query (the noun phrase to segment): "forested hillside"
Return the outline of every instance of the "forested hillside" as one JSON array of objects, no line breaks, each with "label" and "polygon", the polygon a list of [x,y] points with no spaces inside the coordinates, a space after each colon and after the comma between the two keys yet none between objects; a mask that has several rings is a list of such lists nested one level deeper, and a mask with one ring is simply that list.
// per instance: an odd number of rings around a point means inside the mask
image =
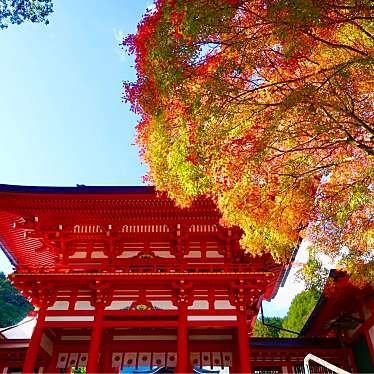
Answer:
[{"label": "forested hillside", "polygon": [[9,326],[17,323],[22,320],[26,316],[29,311],[33,309],[32,305],[22,296],[18,290],[14,288],[6,278],[5,274],[0,271],[0,328]]},{"label": "forested hillside", "polygon": [[265,337],[274,338],[279,337],[279,329],[277,329],[267,325],[272,325],[277,327],[280,328],[282,327],[283,318],[277,317],[268,317],[264,319],[265,326],[262,322],[261,319],[257,319],[253,330],[253,337]]},{"label": "forested hillside", "polygon": [[[282,323],[282,327],[285,329],[298,332],[302,329],[308,319],[316,304],[318,300],[320,295],[319,291],[311,289],[312,290],[306,290],[295,296],[292,302],[287,314]],[[286,331],[280,331],[279,337],[295,337],[295,335]]]},{"label": "forested hillside", "polygon": [[[284,318],[274,317],[268,317],[264,319],[265,324],[273,325],[278,327],[297,332],[299,333],[313,310],[320,296],[320,291],[311,289],[302,292],[295,297],[292,302],[287,314]],[[253,330],[253,337],[268,337],[272,338],[277,337],[297,337],[297,335],[295,334],[262,324],[261,320],[258,318]]]}]

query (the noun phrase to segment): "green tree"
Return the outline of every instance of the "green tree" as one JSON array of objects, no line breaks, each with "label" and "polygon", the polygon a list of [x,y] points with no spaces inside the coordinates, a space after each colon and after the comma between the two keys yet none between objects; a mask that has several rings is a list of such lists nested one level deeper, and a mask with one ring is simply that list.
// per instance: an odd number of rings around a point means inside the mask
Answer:
[{"label": "green tree", "polygon": [[52,0],[0,0],[0,29],[4,29],[7,28],[9,24],[16,24],[18,25],[26,21],[29,21],[34,23],[38,23],[42,22],[48,24],[49,22],[47,18],[53,11],[53,5]]},{"label": "green tree", "polygon": [[5,277],[4,273],[0,272],[0,327],[5,327],[13,325],[25,318],[28,312],[34,308],[20,293],[17,289],[13,287],[9,281]]},{"label": "green tree", "polygon": [[[315,306],[318,300],[320,295],[320,291],[314,289],[310,289],[300,293],[294,298],[292,302],[289,310],[285,318],[282,323],[282,328],[297,332],[301,331],[302,328],[309,317]],[[286,331],[280,331],[279,337],[295,337],[295,335]]]},{"label": "green tree", "polygon": [[[253,337],[265,337],[274,338],[279,337],[279,333],[281,331],[277,329],[263,324],[261,320],[262,319],[257,319],[253,329]],[[267,317],[263,319],[266,324],[267,324],[276,326],[280,328],[282,325],[283,318],[277,317]]]},{"label": "green tree", "polygon": [[86,369],[84,368],[74,368],[72,371],[73,374],[86,374]]}]

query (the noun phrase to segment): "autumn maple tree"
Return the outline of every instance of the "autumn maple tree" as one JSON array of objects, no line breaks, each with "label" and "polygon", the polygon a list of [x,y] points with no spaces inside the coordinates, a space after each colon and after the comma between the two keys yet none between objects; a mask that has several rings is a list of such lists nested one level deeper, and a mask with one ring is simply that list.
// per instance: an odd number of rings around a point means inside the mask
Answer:
[{"label": "autumn maple tree", "polygon": [[222,213],[222,221],[227,225],[238,225],[245,231],[241,244],[246,251],[255,254],[270,252],[277,261],[285,261],[302,237],[307,237],[317,250],[312,253],[324,253],[339,261],[339,265],[360,280],[374,280],[373,262],[374,186],[373,157],[374,153],[373,86],[374,9],[371,0],[158,0],[151,11],[147,12],[138,26],[137,34],[128,36],[122,43],[136,56],[137,82],[125,83],[125,97],[140,116],[137,141],[144,159],[149,166],[148,180],[160,191],[165,191],[181,205],[187,205],[200,196],[208,196],[215,200]]}]

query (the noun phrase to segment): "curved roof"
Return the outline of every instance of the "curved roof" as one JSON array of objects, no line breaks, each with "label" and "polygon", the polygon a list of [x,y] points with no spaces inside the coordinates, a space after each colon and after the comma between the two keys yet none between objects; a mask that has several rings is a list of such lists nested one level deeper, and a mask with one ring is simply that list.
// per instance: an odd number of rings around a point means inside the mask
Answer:
[{"label": "curved roof", "polygon": [[[180,208],[164,194],[158,194],[153,187],[143,186],[97,186],[57,187],[21,186],[0,184],[0,243],[8,257],[18,269],[53,269],[59,251],[49,250],[55,246],[54,242],[58,235],[60,241],[62,236],[67,240],[76,233],[75,226],[98,229],[103,237],[109,226],[113,228],[113,232],[122,233],[121,228],[128,225],[130,227],[152,225],[174,227],[178,226],[205,225],[212,227],[219,224],[221,215],[213,201],[207,198],[199,198],[188,208]],[[268,298],[275,294],[283,278],[282,266],[275,264],[268,254],[264,260],[274,274],[274,281],[265,296]],[[238,228],[233,228],[232,232],[237,241],[243,232]],[[142,235],[140,230],[138,237]]]},{"label": "curved roof", "polygon": [[49,266],[53,265],[54,259],[52,252],[43,250],[42,240],[38,235],[38,227],[44,227],[40,232],[42,236],[47,231],[56,232],[58,227],[72,227],[77,224],[92,225],[127,224],[146,224],[176,222],[218,223],[221,215],[211,200],[205,199],[199,199],[189,208],[180,208],[164,194],[156,194],[154,187],[142,186],[97,186],[57,187],[21,186],[0,184],[0,242],[7,256],[14,265],[20,265],[30,266],[34,265]]},{"label": "curved roof", "polygon": [[133,194],[154,194],[155,190],[153,186],[87,186],[82,184],[78,184],[74,187],[68,186],[60,187],[62,186],[30,186],[18,185],[0,184],[0,193],[16,193],[39,194],[124,194],[128,195]]}]

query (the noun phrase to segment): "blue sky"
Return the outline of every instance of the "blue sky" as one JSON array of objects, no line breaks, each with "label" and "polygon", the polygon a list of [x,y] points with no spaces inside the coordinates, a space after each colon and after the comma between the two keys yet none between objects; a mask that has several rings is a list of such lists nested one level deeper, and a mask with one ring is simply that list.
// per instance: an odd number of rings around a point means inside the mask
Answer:
[{"label": "blue sky", "polygon": [[[26,24],[10,27],[4,31],[0,31],[0,90],[0,116],[1,120],[0,155],[1,168],[0,183],[31,185],[46,185],[73,186],[77,184],[98,185],[140,185],[147,168],[141,163],[134,141],[136,118],[121,100],[123,80],[134,80],[133,58],[127,55],[118,45],[123,35],[136,32],[136,26],[147,7],[151,5],[152,0],[55,0],[49,26],[41,24]],[[284,314],[290,301],[290,290],[270,307],[266,307],[267,314]],[[0,269],[9,273],[10,268],[0,252]],[[297,290],[301,287],[290,287]]]},{"label": "blue sky", "polygon": [[36,24],[26,24],[19,26],[11,26],[0,34],[0,50],[1,98],[0,102],[1,124],[0,152],[1,156],[0,182],[14,184],[60,185],[90,184],[109,185],[141,184],[141,177],[146,171],[140,163],[136,147],[132,146],[136,119],[127,105],[121,102],[122,80],[134,80],[133,60],[118,46],[121,35],[136,32],[136,26],[151,0],[55,0],[55,10],[50,19],[50,25]]}]

